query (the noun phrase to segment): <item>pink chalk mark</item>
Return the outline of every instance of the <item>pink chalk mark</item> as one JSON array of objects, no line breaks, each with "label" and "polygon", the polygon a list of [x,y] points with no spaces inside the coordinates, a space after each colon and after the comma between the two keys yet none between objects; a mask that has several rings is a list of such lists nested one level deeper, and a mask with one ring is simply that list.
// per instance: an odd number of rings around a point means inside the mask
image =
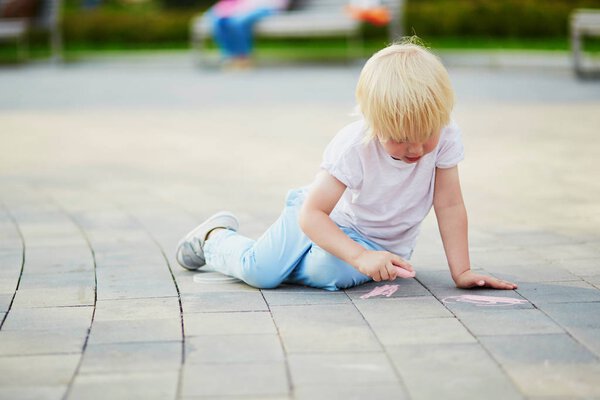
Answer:
[{"label": "pink chalk mark", "polygon": [[452,296],[444,298],[442,301],[446,303],[457,302],[462,302],[475,304],[478,306],[506,306],[522,304],[527,303],[528,300],[505,297],[484,296],[476,295],[462,295],[458,296]]},{"label": "pink chalk mark", "polygon": [[367,299],[373,297],[384,296],[389,297],[393,295],[399,288],[399,285],[382,285],[384,286],[379,286],[375,288],[370,292],[361,296],[360,298],[363,299]]}]

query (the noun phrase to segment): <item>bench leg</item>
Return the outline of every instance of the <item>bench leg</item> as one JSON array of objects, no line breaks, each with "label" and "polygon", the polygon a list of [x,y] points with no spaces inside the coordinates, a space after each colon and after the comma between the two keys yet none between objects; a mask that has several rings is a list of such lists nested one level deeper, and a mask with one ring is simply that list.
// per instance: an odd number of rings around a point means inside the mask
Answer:
[{"label": "bench leg", "polygon": [[574,30],[571,34],[571,42],[573,67],[577,76],[581,77],[584,75],[583,64],[582,40],[582,36],[579,31]]}]

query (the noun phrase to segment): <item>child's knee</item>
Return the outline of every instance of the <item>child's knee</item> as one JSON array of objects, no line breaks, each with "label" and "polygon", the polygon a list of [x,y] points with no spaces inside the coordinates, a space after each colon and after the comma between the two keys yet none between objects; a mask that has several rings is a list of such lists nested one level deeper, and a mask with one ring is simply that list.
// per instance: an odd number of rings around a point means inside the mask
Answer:
[{"label": "child's knee", "polygon": [[303,269],[302,274],[307,285],[328,290],[338,290],[347,288],[364,283],[370,279],[370,278],[362,274],[348,264],[327,252],[317,247],[313,247],[307,257],[304,261],[302,267]]},{"label": "child's knee", "polygon": [[240,277],[243,281],[252,286],[259,289],[273,289],[282,284],[283,279],[268,261],[257,262],[254,258],[252,254],[248,254],[242,261],[243,266]]}]

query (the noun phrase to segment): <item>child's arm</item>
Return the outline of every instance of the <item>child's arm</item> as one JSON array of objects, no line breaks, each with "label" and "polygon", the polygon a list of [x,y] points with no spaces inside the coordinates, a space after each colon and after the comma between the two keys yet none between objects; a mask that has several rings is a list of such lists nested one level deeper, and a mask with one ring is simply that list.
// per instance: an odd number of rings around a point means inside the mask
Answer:
[{"label": "child's arm", "polygon": [[346,189],[345,185],[326,171],[322,170],[318,174],[302,207],[299,220],[300,226],[304,232],[312,241],[325,250],[353,266],[362,273],[371,277],[375,281],[392,280],[401,275],[397,270],[397,266],[408,271],[413,271],[412,266],[398,256],[386,251],[373,251],[367,250],[347,236],[333,221],[329,216]]},{"label": "child's arm", "polygon": [[517,289],[516,284],[487,276],[473,273],[470,269],[468,242],[468,230],[467,215],[462,195],[457,166],[446,169],[437,168],[434,193],[434,207],[445,251],[452,277],[457,287],[462,288],[480,287],[485,286],[497,289]]}]

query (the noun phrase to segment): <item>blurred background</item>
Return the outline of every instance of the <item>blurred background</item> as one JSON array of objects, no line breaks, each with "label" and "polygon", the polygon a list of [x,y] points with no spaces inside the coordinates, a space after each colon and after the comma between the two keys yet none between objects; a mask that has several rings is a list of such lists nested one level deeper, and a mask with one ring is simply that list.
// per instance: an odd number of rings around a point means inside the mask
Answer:
[{"label": "blurred background", "polygon": [[[434,49],[455,49],[478,50],[516,49],[564,52],[569,50],[569,17],[576,8],[600,8],[600,0],[405,0],[397,2],[402,9],[396,16],[404,34],[416,34]],[[91,57],[136,52],[181,51],[190,49],[190,25],[193,18],[201,14],[215,2],[207,0],[62,0],[53,2],[59,11],[56,17],[57,42],[63,61],[70,62]],[[258,39],[255,50],[262,60],[273,58],[277,60],[347,61],[346,37],[317,37],[308,38],[272,37]],[[7,28],[0,28],[0,64],[8,64],[48,58],[52,55],[49,37],[52,33],[45,21],[30,24],[26,34],[17,37],[2,34]],[[362,29],[360,55],[367,56],[387,42],[389,37],[387,28],[364,23]],[[26,14],[38,15],[48,0],[20,0],[26,3]],[[592,37],[585,41],[585,50],[593,52],[600,50],[600,40]],[[6,21],[6,4],[13,0],[2,0],[5,17],[1,18]],[[210,40],[207,44],[209,50],[215,46]]]}]

